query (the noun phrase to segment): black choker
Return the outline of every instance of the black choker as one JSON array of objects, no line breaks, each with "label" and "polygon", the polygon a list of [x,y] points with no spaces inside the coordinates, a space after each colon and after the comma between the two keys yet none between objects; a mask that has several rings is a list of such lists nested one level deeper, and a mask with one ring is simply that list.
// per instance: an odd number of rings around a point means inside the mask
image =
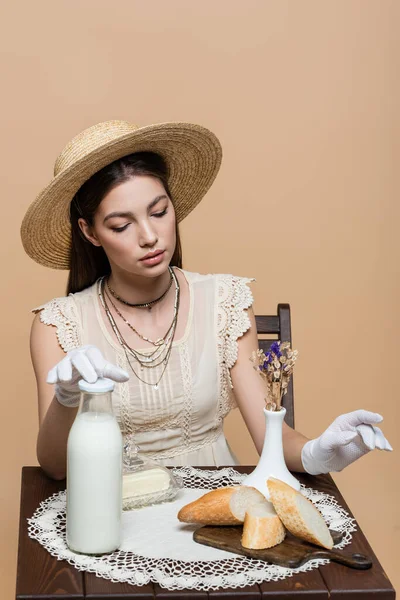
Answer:
[{"label": "black choker", "polygon": [[108,279],[107,277],[106,284],[108,289],[114,298],[120,302],[130,307],[141,308],[147,308],[151,311],[152,306],[160,301],[165,297],[169,290],[173,281],[172,270],[169,266],[170,278],[169,284],[166,290],[161,296],[154,300],[145,303],[141,303],[137,304],[131,303],[123,299],[118,295],[116,293],[109,285]]}]

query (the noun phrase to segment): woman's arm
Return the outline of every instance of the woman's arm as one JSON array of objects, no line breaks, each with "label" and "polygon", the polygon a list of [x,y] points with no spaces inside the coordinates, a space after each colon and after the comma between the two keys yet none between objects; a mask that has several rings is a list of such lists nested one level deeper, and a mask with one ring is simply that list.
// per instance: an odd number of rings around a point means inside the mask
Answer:
[{"label": "woman's arm", "polygon": [[59,345],[56,335],[56,328],[42,323],[37,313],[32,325],[30,343],[31,356],[37,383],[39,420],[39,432],[37,440],[37,457],[40,465],[47,475],[54,479],[63,479],[66,475],[66,450],[69,431],[76,416],[77,408],[66,407],[60,404],[54,395],[54,387],[46,383],[48,371],[66,355]]},{"label": "woman's arm", "polygon": [[[252,352],[258,349],[256,324],[253,310],[249,307],[248,314],[251,325],[250,329],[238,340],[238,354],[237,361],[230,371],[236,400],[244,420],[259,454],[261,454],[265,433],[265,422],[263,411],[265,404],[266,387],[262,379],[253,368],[253,364],[250,359]],[[297,472],[305,472],[301,459],[301,450],[308,439],[284,423],[283,428],[283,443],[285,460],[289,470]]]},{"label": "woman's arm", "polygon": [[[56,333],[56,327],[42,323],[38,315],[33,322],[31,334],[31,355],[37,381],[39,414],[39,433],[37,443],[37,457],[42,468],[49,476],[55,479],[63,479],[66,475],[66,461],[68,435],[77,413],[80,394],[79,383],[81,379],[93,384],[100,377],[105,377],[117,382],[127,382],[130,375],[122,369],[106,360],[99,349],[92,345],[85,345],[74,348],[65,354],[59,344]],[[54,394],[53,389],[47,384],[46,379],[56,385]]]}]

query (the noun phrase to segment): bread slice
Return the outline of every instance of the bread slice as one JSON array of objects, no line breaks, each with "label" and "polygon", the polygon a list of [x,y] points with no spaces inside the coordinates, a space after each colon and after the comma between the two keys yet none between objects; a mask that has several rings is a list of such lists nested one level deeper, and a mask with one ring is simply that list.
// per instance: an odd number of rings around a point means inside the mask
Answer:
[{"label": "bread slice", "polygon": [[282,542],[285,537],[285,529],[279,517],[273,507],[271,503],[265,500],[265,503],[256,504],[246,512],[243,528],[243,533],[241,543],[243,547],[251,549],[263,549],[270,548]]},{"label": "bread slice", "polygon": [[180,509],[178,514],[178,518],[181,522],[192,523],[196,523],[206,525],[238,525],[244,522],[246,512],[254,505],[259,503],[266,502],[264,495],[256,489],[248,486],[237,486],[216,489],[207,493],[195,501],[188,504]]},{"label": "bread slice", "polygon": [[316,507],[306,498],[292,487],[276,478],[270,477],[267,481],[270,498],[277,513],[286,528],[294,535],[302,539],[325,548],[332,549],[334,543],[331,535],[323,517]]}]

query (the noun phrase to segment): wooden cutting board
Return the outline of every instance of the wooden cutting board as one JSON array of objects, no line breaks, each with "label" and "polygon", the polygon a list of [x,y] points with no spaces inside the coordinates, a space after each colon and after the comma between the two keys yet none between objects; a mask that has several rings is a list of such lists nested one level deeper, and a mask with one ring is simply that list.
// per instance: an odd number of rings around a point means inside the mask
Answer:
[{"label": "wooden cutting board", "polygon": [[[328,550],[296,538],[288,532],[283,542],[269,549],[253,550],[241,547],[242,526],[230,527],[204,526],[194,532],[193,539],[198,543],[214,547],[226,551],[290,568],[297,568],[313,558],[325,558],[352,568],[365,570],[371,568],[372,562],[367,556],[360,554],[347,554],[334,549]],[[341,541],[343,534],[330,529],[333,540],[335,544]]]}]

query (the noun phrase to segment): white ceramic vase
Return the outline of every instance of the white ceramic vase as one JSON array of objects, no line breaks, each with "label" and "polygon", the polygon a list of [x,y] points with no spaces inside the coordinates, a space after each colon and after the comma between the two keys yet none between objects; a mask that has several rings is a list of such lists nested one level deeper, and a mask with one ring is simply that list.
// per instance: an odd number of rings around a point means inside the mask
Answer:
[{"label": "white ceramic vase", "polygon": [[297,490],[300,490],[300,482],[288,471],[284,458],[282,435],[283,422],[286,412],[286,408],[282,407],[279,411],[273,411],[263,408],[266,421],[266,428],[263,449],[258,464],[252,473],[243,480],[242,485],[251,486],[259,490],[269,501],[269,493],[266,480],[270,477],[274,477],[283,481]]}]

